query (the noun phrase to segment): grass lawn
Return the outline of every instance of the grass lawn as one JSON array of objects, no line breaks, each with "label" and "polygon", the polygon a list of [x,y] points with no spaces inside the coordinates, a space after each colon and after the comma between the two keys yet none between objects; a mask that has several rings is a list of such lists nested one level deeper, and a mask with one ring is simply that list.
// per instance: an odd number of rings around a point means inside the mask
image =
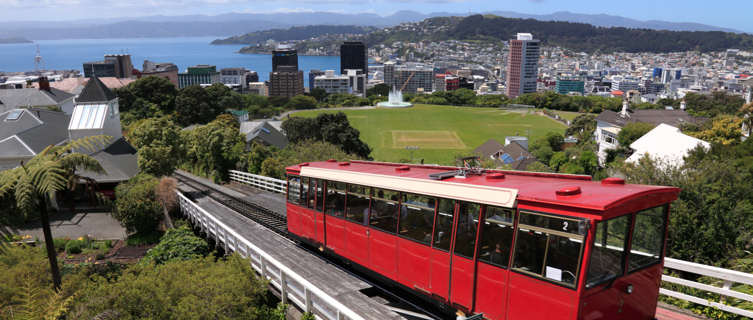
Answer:
[{"label": "grass lawn", "polygon": [[[566,126],[545,116],[539,116],[532,113],[504,111],[499,109],[425,105],[416,105],[411,108],[400,109],[344,110],[351,124],[360,131],[361,137],[373,150],[371,155],[375,160],[395,162],[411,159],[411,153],[406,147],[415,145],[419,149],[412,152],[413,161],[424,159],[425,163],[454,164],[454,159],[458,156],[470,155],[475,148],[491,138],[503,143],[506,136],[516,135],[529,136],[531,140],[538,138],[551,131],[564,133]],[[318,109],[295,113],[293,116],[312,117],[325,112],[339,112],[335,110]]]}]

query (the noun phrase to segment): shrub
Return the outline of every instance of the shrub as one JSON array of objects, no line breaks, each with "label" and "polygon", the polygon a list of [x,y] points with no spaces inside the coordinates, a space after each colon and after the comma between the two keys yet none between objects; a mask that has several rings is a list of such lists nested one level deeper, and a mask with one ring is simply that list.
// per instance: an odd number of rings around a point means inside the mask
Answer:
[{"label": "shrub", "polygon": [[135,246],[148,245],[158,243],[161,237],[162,237],[162,233],[155,230],[148,233],[137,233],[129,235],[126,241],[126,245],[131,246]]},{"label": "shrub", "polygon": [[84,245],[83,241],[75,240],[71,240],[70,242],[69,240],[65,246],[65,251],[69,254],[79,254],[81,253],[84,246]]},{"label": "shrub", "polygon": [[53,239],[53,243],[56,251],[59,252],[65,250],[67,243],[71,240],[67,239],[57,238],[58,239]]},{"label": "shrub", "polygon": [[192,231],[187,226],[183,226],[179,228],[174,228],[167,231],[160,241],[158,245],[148,251],[144,258],[142,259],[142,263],[150,263],[161,264],[173,260],[188,260],[205,256],[209,253],[209,248],[206,241],[194,235]]},{"label": "shrub", "polygon": [[116,209],[113,215],[129,232],[145,233],[149,233],[155,230],[162,218],[162,207],[156,198],[155,189],[159,180],[150,175],[144,174],[140,174],[125,182],[116,187]]}]

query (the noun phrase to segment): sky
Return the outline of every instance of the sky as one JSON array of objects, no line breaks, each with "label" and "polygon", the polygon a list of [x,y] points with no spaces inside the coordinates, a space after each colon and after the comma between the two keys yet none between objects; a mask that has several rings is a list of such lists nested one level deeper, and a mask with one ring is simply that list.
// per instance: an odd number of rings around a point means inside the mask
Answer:
[{"label": "sky", "polygon": [[245,0],[142,0],[138,1],[120,0],[0,0],[0,21],[57,20],[73,20],[95,18],[137,17],[151,15],[177,15],[200,14],[213,15],[232,12],[256,13],[322,11],[349,13],[365,12],[386,15],[402,10],[411,10],[425,13],[438,12],[467,13],[499,10],[535,14],[547,14],[559,11],[568,11],[578,13],[617,15],[640,20],[659,20],[679,22],[694,22],[736,29],[753,33],[753,0],[723,0],[719,1],[697,0],[633,0],[629,1],[579,0]]}]

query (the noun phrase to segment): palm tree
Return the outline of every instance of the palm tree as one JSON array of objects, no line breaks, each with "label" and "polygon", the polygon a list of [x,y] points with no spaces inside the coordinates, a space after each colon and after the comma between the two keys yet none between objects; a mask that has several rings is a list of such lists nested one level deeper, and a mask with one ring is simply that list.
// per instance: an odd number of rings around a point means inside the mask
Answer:
[{"label": "palm tree", "polygon": [[41,220],[46,248],[49,261],[55,290],[59,290],[61,285],[61,279],[52,237],[50,227],[48,211],[49,201],[55,193],[73,188],[82,178],[76,174],[76,170],[83,170],[98,173],[105,173],[103,169],[97,160],[88,155],[76,152],[79,150],[94,151],[100,146],[105,145],[109,138],[104,136],[92,136],[76,140],[60,146],[49,146],[25,163],[21,162],[20,166],[0,173],[0,198],[8,195],[14,197],[15,203],[21,214],[28,216],[38,211]]}]

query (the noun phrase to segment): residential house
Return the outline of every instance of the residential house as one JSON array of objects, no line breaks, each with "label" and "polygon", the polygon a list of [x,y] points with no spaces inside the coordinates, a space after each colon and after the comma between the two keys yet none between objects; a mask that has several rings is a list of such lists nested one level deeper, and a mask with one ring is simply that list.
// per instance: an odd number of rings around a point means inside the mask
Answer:
[{"label": "residential house", "polygon": [[706,149],[710,149],[710,144],[702,140],[683,134],[679,128],[662,123],[631,144],[630,147],[635,152],[625,161],[628,163],[637,163],[642,157],[647,156],[658,162],[658,166],[671,166],[678,167],[684,165],[684,157],[693,149],[700,145]]},{"label": "residential house", "polygon": [[526,150],[526,148],[513,138],[505,141],[511,141],[504,146],[494,139],[490,139],[473,151],[481,157],[482,161],[490,159],[494,161],[497,166],[508,166],[514,170],[525,170],[528,165],[536,161],[536,158]]},{"label": "residential house", "polygon": [[247,148],[250,147],[251,143],[255,141],[264,145],[278,147],[276,148],[281,149],[288,145],[288,140],[281,130],[273,124],[273,121],[263,120],[256,120],[254,121],[246,121],[240,123],[240,131],[245,137]]},{"label": "residential house", "polygon": [[0,105],[0,112],[4,112],[13,109],[35,107],[56,107],[68,114],[72,112],[74,105],[74,95],[55,88],[51,87],[49,81],[45,78],[40,78],[39,88],[5,89],[0,89],[0,101],[2,101],[2,105]]},{"label": "residential house", "polygon": [[39,108],[22,109],[12,109],[0,113],[0,171],[11,169],[20,165],[21,161],[27,161],[49,146],[63,144],[68,140],[67,126],[71,117],[62,112]]},{"label": "residential house", "polygon": [[634,110],[630,110],[626,101],[620,113],[609,110],[604,111],[596,117],[596,129],[594,133],[594,137],[598,145],[598,154],[600,163],[605,162],[607,150],[619,148],[617,137],[622,128],[629,123],[642,122],[657,125],[664,123],[678,128],[684,124],[697,123],[704,119],[691,116],[682,107],[680,110],[668,109]]}]

